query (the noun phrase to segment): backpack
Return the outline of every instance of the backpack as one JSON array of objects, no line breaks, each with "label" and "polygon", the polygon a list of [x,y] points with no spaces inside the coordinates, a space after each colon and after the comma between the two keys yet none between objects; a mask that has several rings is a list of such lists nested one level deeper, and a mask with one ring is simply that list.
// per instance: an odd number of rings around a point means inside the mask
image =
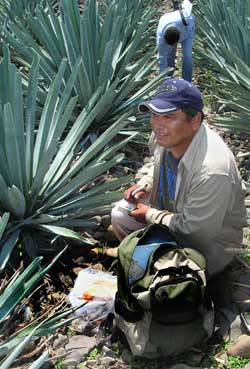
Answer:
[{"label": "backpack", "polygon": [[117,327],[122,331],[133,355],[148,358],[157,358],[178,355],[209,338],[213,334],[214,318],[214,311],[212,302],[208,299],[206,291],[206,264],[205,259],[200,253],[193,249],[180,246],[169,229],[163,225],[155,224],[134,232],[123,239],[118,248],[118,289],[115,300],[115,318]]}]

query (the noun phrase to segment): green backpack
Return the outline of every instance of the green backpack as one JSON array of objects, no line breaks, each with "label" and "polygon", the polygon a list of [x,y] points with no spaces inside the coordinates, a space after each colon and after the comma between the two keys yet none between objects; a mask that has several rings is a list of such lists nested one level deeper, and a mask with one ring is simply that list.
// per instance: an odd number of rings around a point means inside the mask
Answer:
[{"label": "green backpack", "polygon": [[213,304],[208,298],[206,292],[206,275],[205,271],[206,265],[205,258],[194,249],[182,247],[176,241],[168,227],[161,225],[155,224],[140,230],[136,231],[126,237],[120,244],[118,250],[118,290],[115,301],[115,317],[117,326],[125,336],[133,355],[148,358],[172,356],[182,353],[196,345],[203,342],[213,334],[214,316]]}]

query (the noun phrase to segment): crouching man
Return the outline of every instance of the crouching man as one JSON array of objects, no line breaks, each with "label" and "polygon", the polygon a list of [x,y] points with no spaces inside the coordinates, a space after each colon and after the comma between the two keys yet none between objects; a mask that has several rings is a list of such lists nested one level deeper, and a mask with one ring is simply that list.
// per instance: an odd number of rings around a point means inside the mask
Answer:
[{"label": "crouching man", "polygon": [[[152,129],[152,135],[150,141],[150,149],[154,156],[154,160],[146,175],[141,178],[138,183],[130,187],[125,194],[125,199],[135,205],[135,209],[129,212],[125,210],[117,203],[112,212],[112,224],[115,234],[120,240],[133,231],[149,224],[158,223],[166,225],[175,233],[177,238],[201,252],[207,258],[207,269],[209,278],[221,273],[233,259],[242,241],[242,229],[246,223],[246,214],[241,179],[232,153],[217,133],[209,128],[203,121],[203,102],[201,93],[195,85],[182,79],[173,78],[165,81],[159,89],[155,96],[139,105],[140,113],[151,113],[150,121]],[[133,191],[141,186],[146,187],[133,195]]]}]

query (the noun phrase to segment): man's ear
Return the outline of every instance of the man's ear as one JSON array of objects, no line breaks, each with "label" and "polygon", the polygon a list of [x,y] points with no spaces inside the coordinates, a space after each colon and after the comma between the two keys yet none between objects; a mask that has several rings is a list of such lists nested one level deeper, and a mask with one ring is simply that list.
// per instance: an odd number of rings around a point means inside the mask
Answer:
[{"label": "man's ear", "polygon": [[202,114],[199,112],[198,111],[194,117],[192,117],[191,122],[194,133],[195,132],[198,130],[201,124],[202,120]]}]

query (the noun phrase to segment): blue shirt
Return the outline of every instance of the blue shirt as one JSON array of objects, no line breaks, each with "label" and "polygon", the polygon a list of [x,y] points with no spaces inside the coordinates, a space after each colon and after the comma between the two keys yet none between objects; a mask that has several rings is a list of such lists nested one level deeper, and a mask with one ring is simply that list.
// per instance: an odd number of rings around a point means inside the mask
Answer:
[{"label": "blue shirt", "polygon": [[[165,210],[173,211],[175,199],[176,186],[176,182],[178,171],[178,165],[181,159],[181,158],[176,159],[170,151],[166,150],[164,155],[164,159],[161,164],[160,171],[159,194],[160,199],[159,200],[160,208]],[[170,204],[170,209],[165,209],[166,199],[165,200],[166,192],[168,197],[168,201]]]}]

